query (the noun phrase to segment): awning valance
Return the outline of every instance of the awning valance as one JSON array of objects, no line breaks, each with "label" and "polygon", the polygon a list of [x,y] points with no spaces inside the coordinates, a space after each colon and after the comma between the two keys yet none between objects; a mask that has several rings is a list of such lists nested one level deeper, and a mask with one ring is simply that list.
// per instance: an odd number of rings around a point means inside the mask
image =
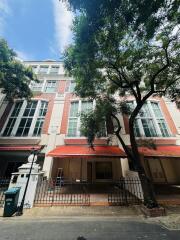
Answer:
[{"label": "awning valance", "polygon": [[157,146],[156,149],[152,149],[145,147],[139,147],[139,149],[140,153],[147,157],[159,157],[157,156],[162,157],[180,157],[180,146],[176,145],[177,146]]},{"label": "awning valance", "polygon": [[[77,146],[68,145],[65,145],[57,147],[56,148],[48,153],[48,156],[63,158],[64,157],[79,157],[83,156],[86,157],[94,156],[115,157],[126,157],[126,155],[124,151],[117,146],[95,146],[94,149],[91,148],[87,146],[81,146],[75,145]],[[180,146],[175,145],[177,146],[157,146],[156,149],[152,149],[145,147],[139,147],[139,152],[146,157],[179,157],[180,159]]]},{"label": "awning valance", "polygon": [[71,146],[67,145],[69,146],[60,146],[48,153],[48,156],[57,157],[61,158],[64,157],[80,157],[84,156],[85,157],[92,156],[96,156],[113,157],[125,157],[125,155],[124,151],[117,146],[94,146],[94,148],[93,149],[87,146]]},{"label": "awning valance", "polygon": [[30,151],[37,150],[41,149],[41,146],[33,145],[8,145],[4,146],[0,146],[0,151]]}]

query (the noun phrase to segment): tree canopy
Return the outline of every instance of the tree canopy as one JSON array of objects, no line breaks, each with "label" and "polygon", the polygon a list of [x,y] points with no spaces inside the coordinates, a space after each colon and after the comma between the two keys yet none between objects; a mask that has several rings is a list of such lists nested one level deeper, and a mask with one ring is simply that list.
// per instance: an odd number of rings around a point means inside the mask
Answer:
[{"label": "tree canopy", "polygon": [[[180,24],[180,17],[179,0],[146,0],[142,1],[128,0],[121,1],[111,0],[66,0],[70,7],[75,13],[75,19],[73,24],[74,42],[67,49],[64,56],[65,62],[65,66],[70,75],[73,75],[77,84],[75,90],[77,95],[84,98],[96,99],[96,109],[83,119],[84,125],[83,129],[91,144],[98,134],[100,123],[108,116],[112,117],[114,124],[114,132],[122,145],[129,159],[131,159],[135,168],[139,173],[144,174],[143,168],[141,164],[137,141],[135,136],[134,129],[135,121],[143,106],[150,97],[155,96],[167,96],[174,101],[179,100],[180,90]],[[129,125],[131,149],[126,145],[121,136],[121,127],[118,115],[121,112],[129,115]],[[137,105],[132,110],[127,103],[128,96],[133,96]]]},{"label": "tree canopy", "polygon": [[26,67],[16,58],[16,54],[13,50],[9,48],[7,43],[4,39],[0,39],[0,89],[1,87],[3,93],[6,94],[6,97],[11,100],[17,98],[27,98],[31,97],[32,94],[29,85],[32,80],[36,82],[36,78],[33,73],[31,68]]}]

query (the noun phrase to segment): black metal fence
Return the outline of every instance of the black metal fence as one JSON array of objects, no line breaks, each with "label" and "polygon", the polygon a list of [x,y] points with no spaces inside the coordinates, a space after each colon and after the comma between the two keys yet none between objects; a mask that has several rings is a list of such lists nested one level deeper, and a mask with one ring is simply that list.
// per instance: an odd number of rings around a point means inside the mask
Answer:
[{"label": "black metal fence", "polygon": [[8,178],[3,178],[5,177],[1,178],[0,176],[0,207],[3,207],[5,198],[4,193],[8,188],[10,181],[10,179]]},{"label": "black metal fence", "polygon": [[[100,186],[96,187],[96,184],[79,183],[75,183],[66,181],[59,179],[40,179],[37,186],[35,198],[34,202],[34,206],[47,206],[70,205],[82,205],[87,206],[91,204],[90,198],[91,194],[95,194],[98,201],[98,195]],[[108,204],[112,206],[114,205],[127,206],[127,205],[140,204],[143,202],[143,194],[140,180],[137,178],[120,178],[117,182],[113,183],[108,191],[103,187],[107,186],[105,185],[101,187],[104,188],[104,192],[107,197]],[[101,189],[100,193],[103,194],[103,189]]]},{"label": "black metal fence", "polygon": [[109,205],[117,205],[124,206],[136,204],[141,204],[143,201],[143,194],[140,180],[138,179],[140,178],[121,178],[121,179],[117,181],[114,185],[114,187],[112,190],[108,195],[108,201]]},{"label": "black metal fence", "polygon": [[90,205],[90,196],[91,195],[86,192],[86,188],[84,183],[74,183],[66,181],[59,179],[50,179],[48,180],[40,179],[37,186],[36,194],[34,202],[34,206],[48,206],[69,205]]}]

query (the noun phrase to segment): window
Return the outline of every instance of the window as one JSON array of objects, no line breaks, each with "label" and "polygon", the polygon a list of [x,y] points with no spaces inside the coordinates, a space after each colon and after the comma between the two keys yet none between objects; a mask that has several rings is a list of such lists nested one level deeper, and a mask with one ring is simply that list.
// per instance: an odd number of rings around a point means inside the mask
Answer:
[{"label": "window", "polygon": [[47,74],[49,66],[40,66],[39,73],[42,74]]},{"label": "window", "polygon": [[76,86],[75,81],[71,81],[70,83],[70,87],[69,92],[73,92],[75,88],[75,84]]},{"label": "window", "polygon": [[31,67],[34,73],[38,72],[37,71],[38,66],[36,65],[32,65]]},{"label": "window", "polygon": [[14,109],[10,117],[6,127],[4,131],[3,136],[10,136],[15,123],[19,114],[20,110],[22,106],[22,102],[16,102],[14,108]]},{"label": "window", "polygon": [[75,137],[78,135],[78,130],[77,132],[78,128],[77,127],[79,118],[78,114],[79,102],[72,102],[71,105],[69,120],[68,132],[68,136]]},{"label": "window", "polygon": [[45,92],[48,93],[52,93],[56,92],[57,81],[53,80],[50,80],[46,82]]},{"label": "window", "polygon": [[72,81],[67,81],[66,83],[66,87],[65,92],[73,92],[76,84],[75,85],[75,81],[71,80]]},{"label": "window", "polygon": [[165,137],[169,136],[168,128],[167,127],[166,123],[164,119],[158,103],[156,102],[151,102],[151,105],[153,109],[157,122],[161,132],[162,136]]},{"label": "window", "polygon": [[32,91],[40,92],[42,90],[43,82],[41,81],[37,82],[33,82],[31,83],[31,87]]},{"label": "window", "polygon": [[15,136],[20,137],[33,136],[37,136],[41,134],[42,126],[44,122],[45,116],[47,111],[47,107],[48,103],[46,101],[42,101],[38,100],[40,101],[32,101],[26,102],[28,101],[21,102],[17,102],[15,103],[14,108],[3,131],[2,135],[5,136]]},{"label": "window", "polygon": [[72,137],[76,137],[81,135],[80,132],[80,116],[81,112],[85,112],[86,113],[91,110],[93,109],[93,102],[91,101],[76,101],[71,103],[70,114],[69,119],[68,132],[68,136]]},{"label": "window", "polygon": [[31,125],[35,112],[37,105],[37,101],[31,101],[33,102],[28,102],[23,115],[20,122],[19,126],[16,133],[16,136],[28,136],[28,135]]},{"label": "window", "polygon": [[58,74],[59,70],[59,66],[51,66],[50,70],[50,74]]},{"label": "window", "polygon": [[[167,125],[163,116],[160,108],[158,102],[155,102],[147,101],[147,103],[145,103],[140,111],[140,112],[136,118],[134,125],[134,130],[136,137],[144,136],[149,137],[155,137],[160,136],[158,137],[164,136],[162,137],[167,137],[169,136],[169,132],[167,126]],[[135,107],[135,102],[129,102],[129,103],[131,107]]]},{"label": "window", "polygon": [[41,104],[38,114],[38,115],[35,126],[33,134],[35,136],[39,136],[41,133],[42,128],[44,121],[47,111],[47,109],[48,103],[44,101],[42,101]]},{"label": "window", "polygon": [[[93,108],[93,101],[83,101],[79,100],[81,101],[76,101],[71,103],[69,118],[68,126],[68,130],[67,135],[70,137],[78,137],[83,136],[81,132],[80,133],[81,121],[81,113],[86,113],[90,112]],[[104,121],[104,126],[103,124],[102,129],[99,135],[99,137],[103,137],[106,136],[106,126]]]}]

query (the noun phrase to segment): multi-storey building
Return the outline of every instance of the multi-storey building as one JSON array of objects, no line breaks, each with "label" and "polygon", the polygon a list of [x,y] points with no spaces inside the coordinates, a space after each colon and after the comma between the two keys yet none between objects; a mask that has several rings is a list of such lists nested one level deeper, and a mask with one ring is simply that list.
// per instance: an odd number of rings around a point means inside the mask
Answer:
[{"label": "multi-storey building", "polygon": [[[77,181],[101,182],[105,181],[110,182],[118,179],[129,171],[129,164],[120,144],[116,138],[112,133],[111,123],[106,124],[102,130],[100,138],[96,139],[94,150],[88,147],[86,138],[82,136],[80,129],[81,122],[80,119],[81,113],[93,109],[95,102],[79,98],[73,94],[75,83],[72,78],[65,75],[62,62],[46,60],[48,61],[28,61],[23,64],[31,66],[38,77],[39,83],[31,83],[31,88],[33,92],[33,97],[30,101],[18,99],[13,102],[7,102],[5,96],[1,94],[0,103],[0,176],[8,176],[18,168],[23,162],[27,161],[27,157],[33,148],[38,149],[42,146],[45,146],[37,158],[41,165],[46,177],[55,177],[63,173],[64,177],[70,180]],[[180,182],[180,175],[179,171],[180,163],[180,134],[180,113],[175,104],[163,98],[151,98],[147,102],[138,116],[136,120],[135,131],[137,138],[153,139],[157,146],[156,150],[143,147],[139,147],[142,155],[142,160],[148,176],[155,182],[168,183],[175,183]],[[119,115],[122,127],[121,134],[127,145],[130,145],[129,138],[128,120],[126,116]],[[133,107],[135,103],[133,98],[129,98],[128,102]]]}]

